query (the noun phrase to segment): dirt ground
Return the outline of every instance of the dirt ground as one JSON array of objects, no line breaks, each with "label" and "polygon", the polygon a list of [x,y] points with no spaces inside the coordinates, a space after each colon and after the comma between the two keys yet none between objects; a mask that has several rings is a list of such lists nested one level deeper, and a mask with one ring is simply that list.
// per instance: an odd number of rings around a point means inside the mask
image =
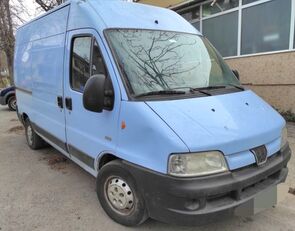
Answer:
[{"label": "dirt ground", "polygon": [[[23,129],[18,121],[15,113],[9,111],[7,107],[0,106],[0,231],[20,230],[24,231],[43,230],[110,230],[168,230],[196,230],[200,231],[211,230],[280,230],[295,231],[295,195],[288,193],[290,187],[295,189],[295,157],[291,159],[289,166],[290,172],[286,183],[279,186],[279,204],[274,208],[265,211],[251,218],[240,218],[236,217],[222,222],[199,227],[179,227],[165,224],[151,220],[139,227],[133,228],[124,227],[113,222],[103,211],[97,199],[95,191],[95,179],[72,162],[63,158],[59,152],[52,148],[48,148],[38,151],[32,151],[27,147]],[[295,125],[289,123],[289,141],[293,150],[295,151]]]}]

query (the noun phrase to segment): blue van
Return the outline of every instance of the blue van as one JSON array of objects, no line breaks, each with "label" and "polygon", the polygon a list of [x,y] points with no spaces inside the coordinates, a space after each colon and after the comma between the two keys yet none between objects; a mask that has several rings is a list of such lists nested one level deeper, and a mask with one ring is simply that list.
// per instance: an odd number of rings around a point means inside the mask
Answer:
[{"label": "blue van", "polygon": [[[42,148],[47,142],[96,178],[98,199],[106,213],[118,223],[129,226],[139,225],[149,217],[161,221],[176,224],[194,225],[210,222],[240,213],[246,207],[255,212],[259,201],[269,197],[269,192],[275,192],[277,184],[285,181],[288,171],[287,166],[291,153],[287,140],[286,122],[276,111],[253,92],[241,86],[237,72],[233,72],[206,38],[184,19],[171,10],[116,0],[72,0],[19,28],[17,32],[15,58],[15,81],[19,115],[25,127],[27,143],[31,149]],[[271,206],[275,203],[273,199],[267,203]]]}]

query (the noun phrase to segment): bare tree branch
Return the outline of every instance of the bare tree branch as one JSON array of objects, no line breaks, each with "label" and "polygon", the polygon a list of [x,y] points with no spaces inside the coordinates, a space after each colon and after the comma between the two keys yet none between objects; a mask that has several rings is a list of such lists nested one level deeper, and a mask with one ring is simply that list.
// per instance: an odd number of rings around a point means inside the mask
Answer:
[{"label": "bare tree branch", "polygon": [[139,31],[129,32],[120,31],[122,38],[123,36],[125,42],[121,42],[121,46],[124,51],[124,53],[135,65],[139,69],[133,69],[133,71],[137,77],[146,86],[153,90],[156,86],[160,86],[164,89],[170,89],[171,83],[175,82],[177,75],[192,71],[196,68],[196,66],[186,67],[183,64],[184,55],[179,52],[180,49],[193,45],[197,42],[193,40],[188,40],[185,42],[175,42],[179,39],[177,34],[164,32],[156,33],[151,32],[150,40],[150,44],[138,43],[142,38],[142,36]]},{"label": "bare tree branch", "polygon": [[63,0],[35,0],[35,1],[44,11],[48,11],[52,9],[56,6],[62,4]]}]

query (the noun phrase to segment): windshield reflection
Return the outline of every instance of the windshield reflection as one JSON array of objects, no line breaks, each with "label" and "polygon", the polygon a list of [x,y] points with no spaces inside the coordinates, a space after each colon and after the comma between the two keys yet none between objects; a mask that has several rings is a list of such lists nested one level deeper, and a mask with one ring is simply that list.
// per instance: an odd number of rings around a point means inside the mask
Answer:
[{"label": "windshield reflection", "polygon": [[239,82],[219,55],[215,51],[206,39],[197,35],[174,32],[162,31],[118,29],[116,30],[110,30],[107,32],[111,45],[115,51],[118,62],[130,85],[134,94],[142,94],[153,91],[158,91],[185,88],[201,88],[216,85],[226,85],[230,84],[239,85]]}]

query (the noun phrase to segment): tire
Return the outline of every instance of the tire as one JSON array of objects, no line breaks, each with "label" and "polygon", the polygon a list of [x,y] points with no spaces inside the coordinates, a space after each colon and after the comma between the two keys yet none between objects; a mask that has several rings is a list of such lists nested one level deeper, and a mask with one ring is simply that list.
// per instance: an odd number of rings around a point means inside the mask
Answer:
[{"label": "tire", "polygon": [[46,142],[35,132],[31,124],[29,119],[27,118],[25,121],[24,125],[25,127],[25,134],[28,146],[33,150],[37,150],[47,146]]},{"label": "tire", "polygon": [[[141,224],[146,221],[148,217],[146,209],[143,198],[136,186],[135,181],[131,175],[124,167],[120,160],[114,160],[103,166],[99,173],[96,181],[96,185],[97,195],[101,205],[110,218],[111,218],[118,223],[127,226],[136,226]],[[114,200],[118,199],[116,205],[114,205]],[[121,203],[118,202],[122,199]]]},{"label": "tire", "polygon": [[10,96],[7,102],[9,109],[13,111],[16,111],[16,105],[17,107],[16,101],[16,97],[15,96],[11,96],[11,98]]}]

